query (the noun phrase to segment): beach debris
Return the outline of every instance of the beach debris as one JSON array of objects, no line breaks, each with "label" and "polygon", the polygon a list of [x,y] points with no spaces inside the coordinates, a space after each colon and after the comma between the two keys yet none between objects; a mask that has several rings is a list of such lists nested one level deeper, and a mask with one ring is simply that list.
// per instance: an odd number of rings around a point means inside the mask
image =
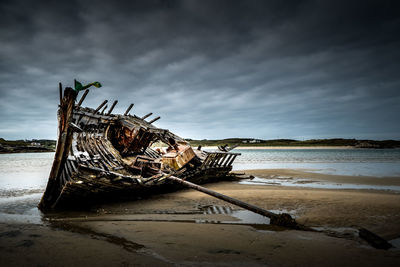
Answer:
[{"label": "beach debris", "polygon": [[379,249],[383,249],[386,250],[392,247],[392,245],[384,239],[376,234],[364,228],[360,228],[359,231],[359,237],[363,239],[369,243],[369,244],[375,248]]}]

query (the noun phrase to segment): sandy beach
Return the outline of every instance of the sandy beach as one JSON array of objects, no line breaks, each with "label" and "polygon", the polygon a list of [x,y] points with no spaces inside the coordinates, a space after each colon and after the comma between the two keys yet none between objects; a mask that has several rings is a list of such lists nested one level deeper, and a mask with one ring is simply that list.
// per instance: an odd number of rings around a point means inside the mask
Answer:
[{"label": "sandy beach", "polygon": [[[371,266],[397,266],[400,262],[400,249],[379,250],[374,248],[357,236],[357,229],[364,227],[397,244],[400,236],[400,196],[399,192],[371,190],[338,190],[240,184],[236,182],[222,182],[205,185],[208,188],[276,212],[288,212],[295,217],[298,222],[321,231],[315,232],[290,230],[263,224],[255,224],[245,218],[241,220],[234,214],[241,209],[196,191],[186,190],[151,197],[143,200],[103,205],[97,207],[90,211],[70,213],[53,214],[42,218],[43,224],[12,223],[8,222],[0,224],[0,266],[21,266],[25,265],[46,266],[80,266],[92,264],[99,266],[244,266],[321,266],[352,266],[356,265]],[[266,178],[276,175],[293,175],[300,178],[308,173],[295,170],[252,170],[245,173]],[[313,174],[313,179],[335,182],[349,181],[353,183],[361,182],[360,177],[346,177],[318,174]],[[398,181],[394,178],[370,178],[369,183],[398,185]]]}]

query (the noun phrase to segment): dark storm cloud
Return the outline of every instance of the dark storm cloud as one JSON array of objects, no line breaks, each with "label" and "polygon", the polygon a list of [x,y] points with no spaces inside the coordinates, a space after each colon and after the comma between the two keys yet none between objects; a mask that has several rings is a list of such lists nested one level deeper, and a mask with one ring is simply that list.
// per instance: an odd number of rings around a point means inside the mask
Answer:
[{"label": "dark storm cloud", "polygon": [[270,138],[284,137],[299,138],[350,137],[361,138],[400,138],[400,128],[397,116],[400,112],[399,101],[400,24],[399,5],[393,1],[121,1],[2,1],[0,5],[0,137],[13,138],[55,138],[56,132],[57,85],[59,81],[70,87],[74,78],[86,82],[97,80],[103,83],[104,88],[92,90],[85,104],[96,107],[103,99],[119,99],[118,111],[122,112],[131,102],[135,103],[134,112],[139,115],[152,112],[163,117],[156,125],[172,130],[185,137],[199,138],[247,137]]}]

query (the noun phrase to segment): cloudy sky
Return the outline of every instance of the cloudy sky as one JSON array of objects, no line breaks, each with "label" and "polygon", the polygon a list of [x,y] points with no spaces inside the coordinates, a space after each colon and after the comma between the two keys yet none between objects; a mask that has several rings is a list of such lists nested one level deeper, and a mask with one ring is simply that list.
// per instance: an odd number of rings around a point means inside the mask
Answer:
[{"label": "cloudy sky", "polygon": [[71,87],[75,78],[82,82],[100,81],[104,87],[91,90],[84,104],[96,108],[104,99],[120,101],[115,110],[122,113],[130,103],[136,103],[131,113],[141,116],[149,112],[162,117],[155,125],[169,129],[186,138],[205,139],[248,137],[267,139],[284,138],[302,139],[343,137],[347,138],[400,139],[400,11],[398,1],[190,1],[40,1],[0,0],[0,137],[11,139],[56,138],[57,132],[56,112],[58,101],[58,82]]}]

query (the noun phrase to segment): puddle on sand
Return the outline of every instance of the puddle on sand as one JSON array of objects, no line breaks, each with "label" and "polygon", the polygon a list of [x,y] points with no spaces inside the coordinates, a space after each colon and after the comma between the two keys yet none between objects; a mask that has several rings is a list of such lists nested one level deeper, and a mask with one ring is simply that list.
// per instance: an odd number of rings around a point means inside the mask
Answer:
[{"label": "puddle on sand", "polygon": [[[228,206],[215,206],[211,205],[209,206],[205,206],[198,208],[204,212],[202,213],[207,215],[218,214],[228,215],[238,220],[232,220],[218,221],[215,223],[219,223],[242,224],[263,224],[270,225],[270,220],[269,218],[247,210],[235,210]],[[216,222],[211,220],[196,220],[197,223],[205,223]]]},{"label": "puddle on sand", "polygon": [[[269,218],[247,210],[240,210],[227,206],[220,206],[208,205],[206,206],[199,206],[193,212],[177,213],[168,212],[168,213],[161,212],[146,214],[132,214],[129,216],[123,216],[108,214],[104,217],[90,216],[69,216],[65,217],[61,216],[52,216],[46,219],[50,222],[82,222],[109,221],[122,222],[126,221],[155,222],[166,222],[187,223],[210,224],[220,224],[243,225],[251,226],[258,230],[283,230],[283,228],[275,225],[271,225]],[[293,217],[294,211],[280,210],[269,210],[277,214],[282,213],[290,213]],[[203,218],[199,218],[199,214],[204,215]],[[226,216],[217,216],[219,215],[228,215]]]}]

